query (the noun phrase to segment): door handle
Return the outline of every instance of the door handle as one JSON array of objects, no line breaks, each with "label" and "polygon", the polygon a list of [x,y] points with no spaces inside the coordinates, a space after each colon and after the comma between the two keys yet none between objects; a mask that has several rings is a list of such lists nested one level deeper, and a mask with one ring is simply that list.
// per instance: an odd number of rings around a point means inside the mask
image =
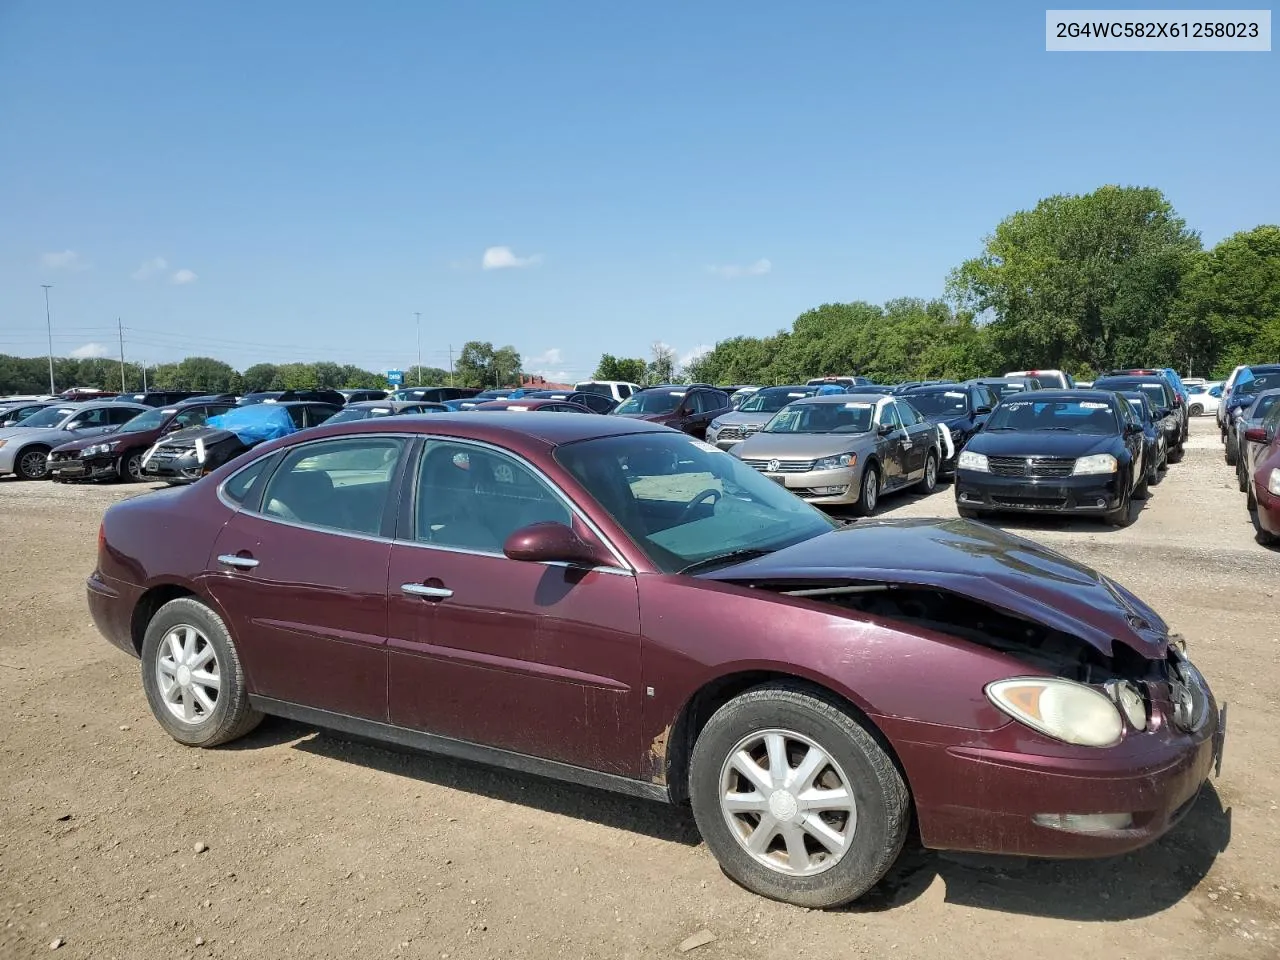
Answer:
[{"label": "door handle", "polygon": [[412,595],[435,600],[447,599],[453,596],[453,591],[447,588],[427,586],[421,583],[406,583],[401,586],[402,592]]},{"label": "door handle", "polygon": [[242,569],[252,569],[259,565],[259,561],[256,559],[229,554],[218,556],[218,562],[224,565]]}]

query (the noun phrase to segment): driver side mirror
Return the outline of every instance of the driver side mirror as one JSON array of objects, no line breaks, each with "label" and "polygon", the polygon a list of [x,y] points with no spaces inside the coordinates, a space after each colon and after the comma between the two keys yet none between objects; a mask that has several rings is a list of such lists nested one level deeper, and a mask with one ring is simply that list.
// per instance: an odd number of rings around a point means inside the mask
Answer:
[{"label": "driver side mirror", "polygon": [[503,546],[503,553],[509,559],[530,562],[561,562],[584,566],[612,566],[617,562],[602,547],[584,540],[568,526],[556,521],[544,521],[527,525],[516,530],[508,536]]},{"label": "driver side mirror", "polygon": [[992,407],[988,406],[981,406],[975,409],[975,415],[981,416],[984,415],[989,415],[992,411]]},{"label": "driver side mirror", "polygon": [[882,423],[877,426],[877,433],[882,436],[888,435],[896,429],[893,424],[888,424]]}]

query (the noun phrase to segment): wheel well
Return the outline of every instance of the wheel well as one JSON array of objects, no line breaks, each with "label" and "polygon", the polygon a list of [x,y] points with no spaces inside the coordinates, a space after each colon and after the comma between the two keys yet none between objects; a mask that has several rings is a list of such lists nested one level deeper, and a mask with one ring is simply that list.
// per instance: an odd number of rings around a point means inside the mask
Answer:
[{"label": "wheel well", "polygon": [[696,691],[686,704],[673,726],[667,749],[666,768],[667,786],[672,802],[687,805],[689,764],[693,748],[699,734],[714,713],[725,704],[752,688],[777,683],[810,691],[832,701],[846,711],[866,729],[891,759],[906,785],[914,809],[914,799],[905,769],[892,746],[880,730],[860,708],[845,697],[820,684],[788,673],[773,671],[746,671],[717,678]]},{"label": "wheel well", "polygon": [[131,620],[131,641],[136,652],[140,657],[147,627],[160,608],[170,601],[183,597],[197,597],[193,591],[176,584],[164,584],[153,588],[144,593],[135,606]]}]

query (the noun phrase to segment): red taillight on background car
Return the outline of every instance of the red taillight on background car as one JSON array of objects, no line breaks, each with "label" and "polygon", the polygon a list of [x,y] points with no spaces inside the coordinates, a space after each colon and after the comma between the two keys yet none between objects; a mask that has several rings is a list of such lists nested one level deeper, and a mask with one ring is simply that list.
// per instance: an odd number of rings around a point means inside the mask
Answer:
[{"label": "red taillight on background car", "polygon": [[100,523],[100,524],[97,536],[97,548],[99,555],[103,552],[105,548],[106,539],[105,534],[105,523]]}]

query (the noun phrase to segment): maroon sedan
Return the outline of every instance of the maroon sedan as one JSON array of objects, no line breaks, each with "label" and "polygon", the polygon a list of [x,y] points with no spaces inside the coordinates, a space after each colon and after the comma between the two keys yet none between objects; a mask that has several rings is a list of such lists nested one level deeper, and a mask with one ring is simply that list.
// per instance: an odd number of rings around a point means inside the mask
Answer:
[{"label": "maroon sedan", "polygon": [[1160,837],[1188,810],[1221,753],[1222,719],[1208,686],[1158,615],[1116,582],[1034,543],[967,520],[883,520],[842,526],[719,449],[669,429],[620,417],[476,413],[327,425],[264,444],[189,487],[117,503],[106,512],[87,599],[97,627],[117,647],[141,659],[142,682],[157,721],[180,743],[211,748],[248,733],[264,713],[646,798],[690,804],[705,841],[729,875],[754,892],[799,905],[828,908],[865,894],[895,861],[914,816],[926,847],[1058,857],[1100,856],[1131,850]]},{"label": "maroon sedan", "polygon": [[1268,414],[1261,425],[1247,428],[1244,439],[1247,447],[1242,452],[1243,463],[1247,464],[1245,475],[1247,498],[1247,509],[1255,516],[1258,540],[1264,544],[1280,544],[1280,404],[1276,404]]},{"label": "maroon sedan", "polygon": [[565,413],[593,413],[593,411],[581,404],[563,399],[524,397],[489,401],[479,404],[472,408],[475,412],[484,411],[502,411],[525,412],[531,411]]}]

